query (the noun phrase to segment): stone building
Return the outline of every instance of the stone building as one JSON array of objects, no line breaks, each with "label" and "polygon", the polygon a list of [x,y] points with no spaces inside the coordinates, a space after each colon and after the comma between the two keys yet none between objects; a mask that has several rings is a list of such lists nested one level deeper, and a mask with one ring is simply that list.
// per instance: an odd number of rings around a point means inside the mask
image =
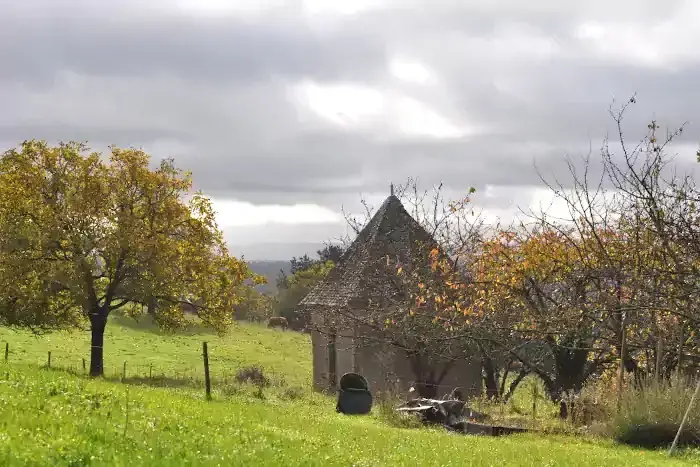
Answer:
[{"label": "stone building", "polygon": [[[366,377],[373,392],[389,391],[404,395],[416,380],[415,364],[406,351],[381,339],[368,322],[368,309],[401,306],[394,298],[400,295],[394,274],[388,264],[400,264],[403,269],[408,271],[420,261],[421,252],[437,243],[425,229],[411,216],[393,193],[387,198],[368,224],[360,233],[325,280],[315,287],[298,305],[310,314],[313,355],[313,381],[315,389],[321,391],[335,391],[341,375],[347,372],[357,372]],[[481,368],[479,358],[451,358],[449,365],[442,364],[445,372],[436,391],[439,395],[448,392],[458,385],[467,396],[481,393]],[[437,367],[441,364],[434,357],[430,357]]]}]

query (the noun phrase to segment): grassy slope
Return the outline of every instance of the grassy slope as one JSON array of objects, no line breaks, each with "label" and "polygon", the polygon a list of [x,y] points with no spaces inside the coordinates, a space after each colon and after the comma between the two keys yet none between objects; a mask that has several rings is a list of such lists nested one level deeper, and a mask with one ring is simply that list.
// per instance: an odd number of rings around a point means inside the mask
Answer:
[{"label": "grassy slope", "polygon": [[[499,439],[448,434],[440,430],[409,430],[390,427],[379,417],[344,417],[334,413],[332,400],[309,394],[310,362],[307,337],[248,325],[239,327],[226,337],[204,336],[211,343],[214,374],[222,377],[239,367],[257,363],[286,380],[285,386],[303,387],[307,396],[290,402],[280,391],[270,390],[263,401],[253,396],[251,391],[232,391],[220,381],[213,402],[205,402],[199,388],[169,389],[127,385],[40,369],[37,364],[45,363],[48,348],[56,365],[78,366],[89,347],[86,334],[57,334],[40,339],[0,328],[0,341],[11,342],[11,362],[4,368],[0,363],[0,465],[443,465],[675,465],[683,461],[666,459],[662,453],[641,451],[580,439],[557,437],[518,436]],[[134,372],[138,361],[144,369],[150,362],[165,374],[195,372],[201,361],[201,335],[162,336],[143,329],[133,329],[111,324],[107,341],[107,367],[120,368],[124,358]]]},{"label": "grassy slope", "polygon": [[[250,365],[261,365],[273,379],[284,378],[288,384],[305,388],[310,387],[311,373],[311,352],[309,338],[302,334],[269,330],[259,326],[242,323],[237,325],[227,336],[220,337],[197,328],[187,333],[172,334],[158,331],[145,320],[137,324],[132,320],[115,316],[107,326],[105,340],[105,376],[122,375],[123,361],[127,361],[127,375],[132,376],[163,375],[169,378],[186,378],[203,379],[202,350],[202,341],[207,340],[212,379],[230,378],[239,368]],[[48,357],[47,352],[51,351],[52,367],[71,368],[82,371],[82,358],[89,362],[89,332],[59,332],[38,338],[27,332],[19,332],[0,327],[0,343],[10,342],[10,361],[45,365]]]}]

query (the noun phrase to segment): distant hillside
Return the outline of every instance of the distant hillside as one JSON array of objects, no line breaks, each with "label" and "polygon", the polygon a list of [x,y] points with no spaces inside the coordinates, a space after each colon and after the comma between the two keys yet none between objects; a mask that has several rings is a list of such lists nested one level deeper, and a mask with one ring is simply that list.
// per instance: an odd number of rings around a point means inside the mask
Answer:
[{"label": "distant hillside", "polygon": [[248,261],[285,261],[293,257],[300,257],[306,254],[310,256],[314,256],[316,251],[324,247],[324,242],[296,243],[260,243],[240,245],[229,241],[229,249],[234,256],[238,257],[242,256]]},{"label": "distant hillside", "polygon": [[267,293],[276,293],[276,280],[281,269],[285,271],[285,273],[289,273],[290,267],[290,261],[268,260],[248,261],[250,269],[254,272],[267,278],[268,284],[263,285],[256,287],[260,292]]}]

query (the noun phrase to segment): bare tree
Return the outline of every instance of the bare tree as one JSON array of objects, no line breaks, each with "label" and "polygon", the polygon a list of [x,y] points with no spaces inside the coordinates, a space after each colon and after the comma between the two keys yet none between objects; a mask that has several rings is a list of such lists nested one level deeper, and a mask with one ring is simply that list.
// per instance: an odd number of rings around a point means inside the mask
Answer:
[{"label": "bare tree", "polygon": [[[615,125],[617,151],[612,149],[609,139],[605,139],[600,152],[600,177],[592,181],[590,175],[593,160],[589,155],[582,159],[583,170],[577,170],[572,161],[568,161],[570,179],[566,183],[545,181],[557,199],[562,200],[568,208],[568,218],[555,219],[542,213],[529,213],[530,217],[568,236],[573,244],[583,237],[590,239],[580,257],[594,258],[597,272],[589,271],[597,283],[598,295],[606,295],[606,300],[599,300],[597,309],[586,312],[599,331],[598,340],[604,340],[622,362],[621,368],[635,373],[638,381],[653,371],[667,376],[673,368],[679,367],[689,347],[696,347],[691,329],[698,326],[698,316],[695,312],[698,294],[699,224],[695,205],[700,196],[693,178],[676,174],[667,151],[672,143],[683,131],[684,126],[661,135],[660,126],[653,120],[647,127],[647,135],[633,146],[627,142],[623,128],[624,114],[637,99],[633,96],[618,109],[610,108],[609,113]],[[607,241],[603,233],[615,233],[616,241]]]}]

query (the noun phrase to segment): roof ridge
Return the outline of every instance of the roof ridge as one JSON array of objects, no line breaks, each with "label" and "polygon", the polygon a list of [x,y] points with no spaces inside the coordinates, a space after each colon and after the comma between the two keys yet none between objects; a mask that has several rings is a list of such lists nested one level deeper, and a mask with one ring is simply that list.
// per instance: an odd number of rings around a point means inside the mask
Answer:
[{"label": "roof ridge", "polygon": [[410,215],[399,198],[392,194],[387,197],[369,221],[359,233],[333,270],[301,301],[299,305],[327,305],[334,306],[345,305],[351,299],[359,297],[365,289],[364,285],[370,285],[374,289],[381,286],[383,272],[373,271],[378,261],[391,251],[398,261],[409,263],[416,253],[412,244],[414,241],[427,240],[434,241],[433,237]]}]

